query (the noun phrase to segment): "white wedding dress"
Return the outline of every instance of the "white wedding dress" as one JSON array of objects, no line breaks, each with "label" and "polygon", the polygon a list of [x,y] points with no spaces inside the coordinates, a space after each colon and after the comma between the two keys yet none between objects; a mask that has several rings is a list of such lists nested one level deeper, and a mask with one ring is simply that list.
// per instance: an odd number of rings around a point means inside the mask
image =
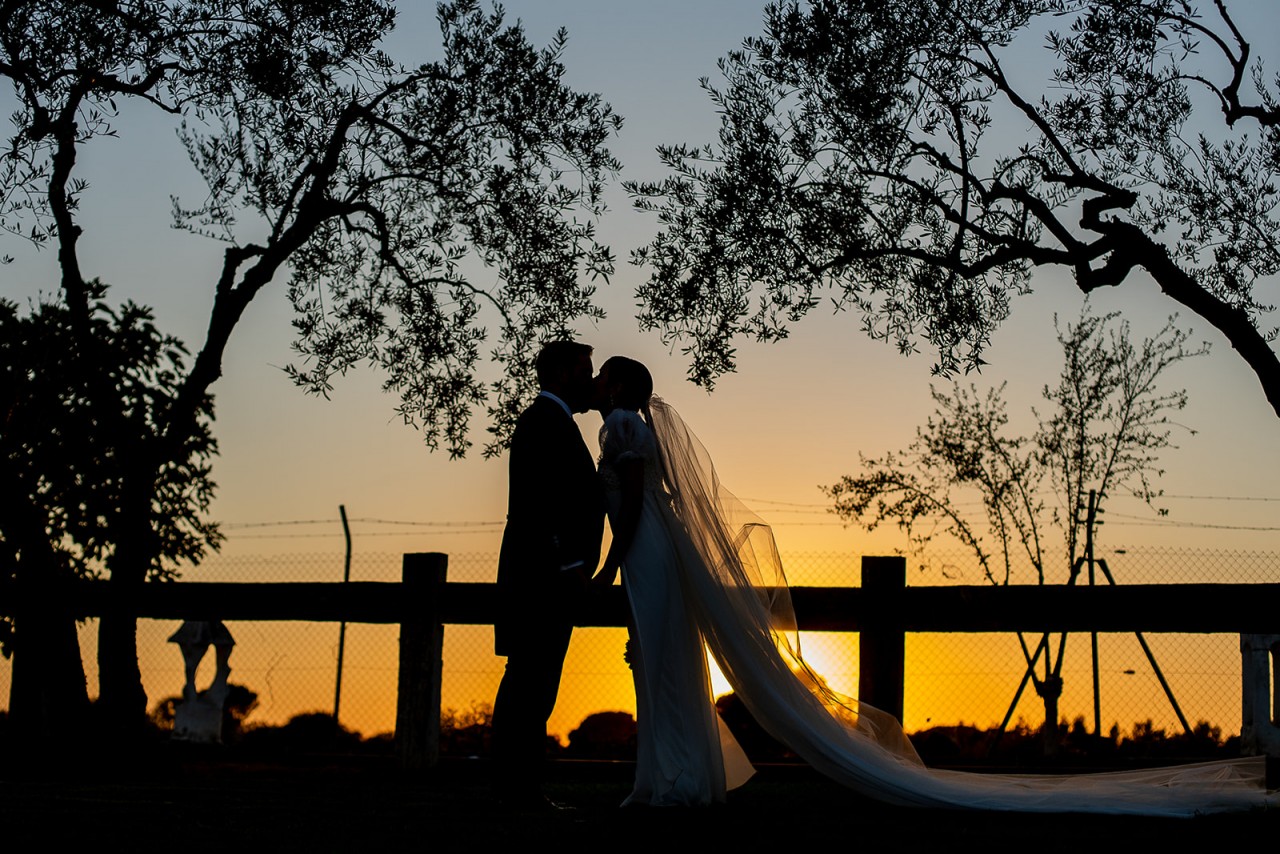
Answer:
[{"label": "white wedding dress", "polygon": [[827,776],[868,796],[899,805],[1007,810],[1185,815],[1280,805],[1276,794],[1265,791],[1263,757],[1118,773],[1056,776],[979,774],[929,769],[922,763],[894,717],[830,690],[801,658],[789,593],[770,530],[721,487],[704,449],[670,406],[654,396],[645,416],[618,409],[608,415],[601,433],[601,475],[614,517],[620,502],[617,463],[634,457],[644,461],[644,507],[622,570],[633,619],[638,735],[636,785],[627,802],[655,805],[702,805],[725,799],[725,791],[746,781],[753,769],[715,711],[704,651],[707,646],[736,694],[765,730]]},{"label": "white wedding dress", "polygon": [[711,684],[701,632],[689,615],[691,591],[686,590],[682,568],[701,560],[673,511],[669,495],[664,491],[654,436],[637,413],[617,409],[607,417],[601,436],[601,473],[611,518],[617,518],[621,497],[616,465],[636,458],[644,462],[643,505],[635,536],[624,562],[623,579],[632,615],[633,641],[631,660],[635,681],[638,725],[636,784],[625,803],[655,806],[697,805],[723,801],[726,791],[744,783],[754,772],[746,756],[711,704]]}]

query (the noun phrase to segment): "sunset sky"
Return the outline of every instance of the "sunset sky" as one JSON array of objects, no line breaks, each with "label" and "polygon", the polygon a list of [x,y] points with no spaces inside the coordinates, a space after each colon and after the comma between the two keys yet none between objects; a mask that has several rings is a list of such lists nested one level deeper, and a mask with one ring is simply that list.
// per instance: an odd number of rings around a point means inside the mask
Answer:
[{"label": "sunset sky", "polygon": [[[423,551],[496,553],[506,501],[506,460],[457,460],[428,452],[415,432],[397,421],[377,371],[362,369],[339,381],[330,401],[310,397],[293,387],[280,367],[294,360],[283,278],[258,297],[235,332],[216,394],[219,492],[213,515],[226,523],[226,557],[293,552],[341,553],[340,503],[352,519],[356,553]],[[617,274],[601,294],[608,319],[578,329],[581,339],[596,346],[597,363],[618,352],[649,364],[659,392],[677,407],[713,455],[724,483],[774,524],[782,555],[802,552],[887,553],[903,544],[893,530],[869,536],[824,514],[820,487],[856,470],[859,452],[874,456],[905,446],[932,409],[929,351],[907,358],[861,334],[857,316],[818,309],[778,345],[740,344],[738,369],[709,394],[685,381],[686,360],[635,326],[634,291],[646,272],[626,263],[630,251],[646,242],[657,227],[651,216],[633,210],[618,186],[600,230],[620,261]],[[512,0],[504,4],[510,19],[521,18],[534,44],[546,44],[561,24],[570,32],[564,60],[572,85],[602,94],[626,122],[611,146],[631,180],[662,176],[653,148],[660,143],[712,141],[718,119],[696,80],[717,75],[715,60],[760,29],[761,12],[754,2]],[[1115,496],[1103,546],[1167,546],[1280,552],[1280,457],[1275,452],[1280,420],[1265,402],[1258,381],[1223,339],[1185,314],[1180,321],[1213,346],[1210,355],[1175,369],[1167,384],[1188,389],[1190,404],[1178,419],[1197,432],[1180,434],[1163,460],[1164,519],[1132,499]],[[206,321],[222,246],[170,229],[170,194],[199,199],[202,191],[166,116],[133,107],[121,117],[119,140],[100,140],[84,150],[82,175],[92,184],[83,202],[81,256],[86,273],[113,284],[112,296],[154,305],[161,328],[198,347]],[[983,387],[1008,382],[1009,411],[1026,415],[1015,427],[1028,431],[1041,386],[1055,381],[1059,363],[1053,316],[1074,320],[1082,297],[1062,270],[1037,272],[1034,295],[1019,299],[986,355],[989,367],[971,380]],[[1136,278],[1094,299],[1097,311],[1121,310],[1138,336],[1153,334],[1177,307],[1147,281]],[[2,247],[17,260],[0,270],[5,298],[23,300],[56,287],[56,255],[8,238]],[[388,50],[407,65],[431,59],[439,52],[439,33],[428,3],[407,3]],[[1257,52],[1276,70],[1280,17],[1252,2],[1236,4]],[[1013,54],[1025,68],[1036,68],[1039,44],[1021,44]],[[598,419],[582,415],[578,420],[593,449]],[[484,421],[472,423],[477,447],[484,441]],[[1263,301],[1277,301],[1276,282],[1267,282]],[[0,109],[8,116],[12,92],[0,91]],[[0,664],[0,690],[7,692],[8,661]],[[321,522],[249,528],[270,522]],[[1212,576],[1168,580],[1215,581]]]}]

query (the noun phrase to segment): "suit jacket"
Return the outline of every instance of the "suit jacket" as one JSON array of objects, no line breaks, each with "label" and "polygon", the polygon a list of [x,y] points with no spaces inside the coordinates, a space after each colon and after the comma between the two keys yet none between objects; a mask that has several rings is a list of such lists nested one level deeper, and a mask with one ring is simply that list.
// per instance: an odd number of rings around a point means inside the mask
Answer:
[{"label": "suit jacket", "polygon": [[561,568],[581,561],[585,574],[594,572],[599,559],[606,506],[593,461],[574,420],[555,401],[541,395],[520,416],[512,438],[509,456],[509,496],[507,520],[498,565],[499,610],[495,623],[495,652],[504,656],[537,633],[540,627],[571,622],[581,586],[574,576]]}]

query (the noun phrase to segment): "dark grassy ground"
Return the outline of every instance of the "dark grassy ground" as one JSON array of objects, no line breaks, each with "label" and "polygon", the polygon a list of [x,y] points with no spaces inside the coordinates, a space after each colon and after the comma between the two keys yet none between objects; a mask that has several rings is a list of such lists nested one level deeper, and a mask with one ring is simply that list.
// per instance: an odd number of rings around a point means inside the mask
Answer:
[{"label": "dark grassy ground", "polygon": [[804,767],[766,767],[724,806],[699,810],[619,809],[632,770],[626,764],[557,762],[546,789],[553,798],[576,806],[572,812],[551,814],[508,812],[492,804],[482,762],[449,762],[429,773],[401,774],[390,760],[311,757],[272,762],[229,761],[226,757],[172,755],[143,769],[121,770],[115,765],[0,770],[0,849],[9,852],[98,847],[135,851],[368,851],[386,849],[438,850],[443,844],[485,851],[500,847],[518,851],[641,850],[661,854],[695,848],[716,851],[876,849],[902,852],[982,849],[1044,852],[1179,851],[1202,845],[1218,850],[1252,841],[1270,847],[1280,836],[1280,811],[1184,819],[950,812],[887,807],[838,787]]}]

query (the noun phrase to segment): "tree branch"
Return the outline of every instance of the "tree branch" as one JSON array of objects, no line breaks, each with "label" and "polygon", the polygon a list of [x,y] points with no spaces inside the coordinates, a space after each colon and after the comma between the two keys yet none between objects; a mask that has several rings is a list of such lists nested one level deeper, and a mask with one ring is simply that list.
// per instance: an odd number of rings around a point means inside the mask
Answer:
[{"label": "tree branch", "polygon": [[1244,309],[1230,304],[1217,297],[1175,263],[1164,246],[1154,241],[1138,226],[1119,220],[1100,221],[1094,228],[1112,237],[1116,246],[1123,246],[1127,264],[1141,267],[1150,273],[1164,293],[1206,320],[1223,334],[1256,375],[1271,406],[1280,416],[1280,359]]}]

